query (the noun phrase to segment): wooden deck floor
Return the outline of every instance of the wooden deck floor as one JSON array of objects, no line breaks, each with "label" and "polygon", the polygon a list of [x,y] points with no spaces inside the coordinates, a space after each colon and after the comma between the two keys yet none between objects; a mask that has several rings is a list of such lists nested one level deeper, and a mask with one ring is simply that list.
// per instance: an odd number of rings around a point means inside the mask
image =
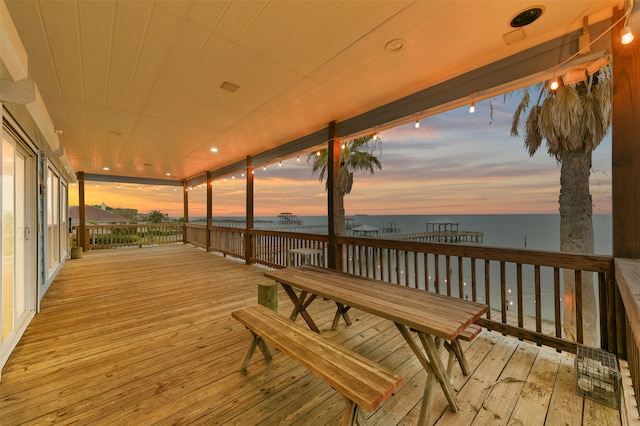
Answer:
[{"label": "wooden deck floor", "polygon": [[[256,302],[257,286],[264,271],[183,245],[143,249],[108,250],[85,253],[82,258],[68,261],[42,302],[42,312],[36,316],[3,370],[0,386],[0,425],[40,424],[143,425],[151,424],[308,425],[338,424],[344,401],[330,387],[279,352],[268,367],[257,352],[246,376],[237,371],[250,340],[250,333],[230,317],[230,311]],[[618,411],[576,396],[572,358],[487,331],[465,348],[473,374],[464,378],[456,366],[454,380],[461,409],[457,414],[447,409],[443,393],[436,394],[431,420],[438,425],[538,425],[625,425]],[[330,301],[318,300],[310,308],[324,335],[400,373],[406,380],[402,388],[376,412],[368,414],[370,425],[415,425],[426,375],[392,323],[352,309],[353,326],[340,325],[335,332],[329,330],[335,306]],[[280,294],[280,312],[289,313],[291,306],[282,290]]]}]

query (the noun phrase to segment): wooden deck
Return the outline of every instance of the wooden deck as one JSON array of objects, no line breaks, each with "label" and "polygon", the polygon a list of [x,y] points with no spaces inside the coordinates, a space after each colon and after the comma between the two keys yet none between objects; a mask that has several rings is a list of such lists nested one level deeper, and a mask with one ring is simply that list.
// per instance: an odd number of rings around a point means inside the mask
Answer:
[{"label": "wooden deck", "polygon": [[[143,425],[149,424],[312,425],[338,424],[344,404],[339,394],[278,351],[268,367],[257,353],[245,377],[237,371],[251,339],[250,333],[229,315],[232,310],[255,302],[263,270],[182,245],[152,248],[108,250],[85,253],[81,259],[68,260],[43,301],[41,314],[37,315],[3,370],[0,385],[0,425],[40,424]],[[456,414],[448,410],[442,391],[436,394],[431,420],[438,425],[522,424],[527,425],[627,425],[628,415],[576,396],[572,357],[534,346],[486,330],[478,339],[464,347],[473,375],[464,378],[458,366],[454,370],[454,384],[462,410]],[[392,323],[352,309],[353,326],[347,327],[342,322],[336,331],[330,331],[335,306],[330,301],[317,300],[310,309],[324,335],[403,375],[405,385],[376,412],[368,414],[370,425],[415,425],[426,375]],[[280,312],[289,314],[291,304],[285,294],[280,292]]]}]

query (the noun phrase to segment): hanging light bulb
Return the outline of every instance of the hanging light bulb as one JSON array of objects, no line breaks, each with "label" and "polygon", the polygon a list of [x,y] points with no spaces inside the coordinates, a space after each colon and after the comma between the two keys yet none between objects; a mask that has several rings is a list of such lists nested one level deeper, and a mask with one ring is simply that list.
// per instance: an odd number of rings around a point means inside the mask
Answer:
[{"label": "hanging light bulb", "polygon": [[282,161],[280,161],[278,165],[280,168],[282,165]]},{"label": "hanging light bulb", "polygon": [[321,151],[317,151],[316,155],[319,157],[320,155],[321,157]]},{"label": "hanging light bulb", "polygon": [[298,156],[297,155],[296,161],[299,162],[300,161],[300,157]]},{"label": "hanging light bulb", "polygon": [[472,102],[469,108],[469,113],[473,114],[474,113],[476,109],[475,104],[475,94],[473,94],[472,97]]},{"label": "hanging light bulb", "polygon": [[549,87],[551,91],[556,91],[559,87],[559,83],[556,77],[556,73],[554,69],[552,81],[551,79],[549,86]]},{"label": "hanging light bulb", "polygon": [[630,27],[626,26],[625,26],[622,31],[621,36],[621,43],[624,45],[630,44],[634,39],[634,36]]},{"label": "hanging light bulb", "polygon": [[346,149],[346,144],[344,143],[341,144],[341,149],[344,149],[342,150]]},{"label": "hanging light bulb", "polygon": [[420,126],[420,123],[418,118],[417,117],[415,123],[415,127],[417,130]]}]

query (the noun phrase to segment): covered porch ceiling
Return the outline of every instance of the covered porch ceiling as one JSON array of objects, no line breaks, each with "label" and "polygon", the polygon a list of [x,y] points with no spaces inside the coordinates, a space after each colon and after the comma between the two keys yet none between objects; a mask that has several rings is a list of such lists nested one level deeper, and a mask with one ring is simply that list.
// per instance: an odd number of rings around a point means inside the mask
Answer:
[{"label": "covered porch ceiling", "polygon": [[[42,96],[65,155],[74,171],[133,178],[186,180],[207,171],[227,171],[243,163],[247,156],[256,156],[258,165],[327,141],[327,123],[337,121],[340,137],[361,133],[471,101],[474,92],[477,99],[550,75],[552,67],[575,54],[585,21],[604,30],[611,26],[612,8],[624,8],[624,0],[471,1],[467,0],[427,1],[61,1],[4,0],[28,56],[28,71]],[[533,24],[513,29],[509,23],[520,11],[537,6],[544,12]],[[7,69],[0,66],[0,77],[7,78]],[[606,50],[606,46],[590,53],[600,55]]]}]

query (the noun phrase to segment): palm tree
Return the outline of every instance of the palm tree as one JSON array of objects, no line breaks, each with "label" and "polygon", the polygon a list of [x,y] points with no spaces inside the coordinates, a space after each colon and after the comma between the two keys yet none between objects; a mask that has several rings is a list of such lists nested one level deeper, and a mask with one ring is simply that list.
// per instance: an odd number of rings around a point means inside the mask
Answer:
[{"label": "palm tree", "polygon": [[[377,154],[381,152],[381,140],[377,137],[369,136],[365,136],[343,143],[340,155],[340,167],[338,173],[338,182],[337,182],[340,199],[336,201],[339,207],[340,216],[336,221],[336,234],[340,235],[344,234],[346,224],[344,206],[344,196],[350,193],[352,189],[354,181],[354,173],[359,172],[373,174],[376,169],[381,170],[382,166]],[[312,153],[307,156],[307,163],[312,163],[312,174],[318,173],[321,183],[325,178],[327,173],[329,160],[327,148],[319,151]],[[328,179],[325,187],[328,191]]]},{"label": "palm tree", "polygon": [[[529,107],[530,91],[536,87],[540,90],[536,104],[530,108],[525,127],[524,145],[532,157],[539,148],[545,140],[548,154],[561,164],[559,205],[560,219],[560,248],[562,252],[594,254],[594,240],[592,216],[592,200],[589,187],[589,180],[592,161],[592,152],[600,143],[610,127],[612,102],[612,81],[610,67],[605,67],[582,81],[571,85],[564,85],[555,91],[551,90],[547,84],[522,89],[522,99],[514,114],[511,131],[511,136],[517,136],[520,119]],[[582,278],[584,342],[593,345],[597,344],[597,316],[595,292],[592,274],[584,274]],[[563,273],[564,291],[564,325],[565,337],[575,341],[575,278],[573,274]]]},{"label": "palm tree", "polygon": [[161,212],[157,210],[153,210],[148,214],[146,216],[146,221],[150,223],[160,223],[164,222],[165,218],[165,215]]}]

